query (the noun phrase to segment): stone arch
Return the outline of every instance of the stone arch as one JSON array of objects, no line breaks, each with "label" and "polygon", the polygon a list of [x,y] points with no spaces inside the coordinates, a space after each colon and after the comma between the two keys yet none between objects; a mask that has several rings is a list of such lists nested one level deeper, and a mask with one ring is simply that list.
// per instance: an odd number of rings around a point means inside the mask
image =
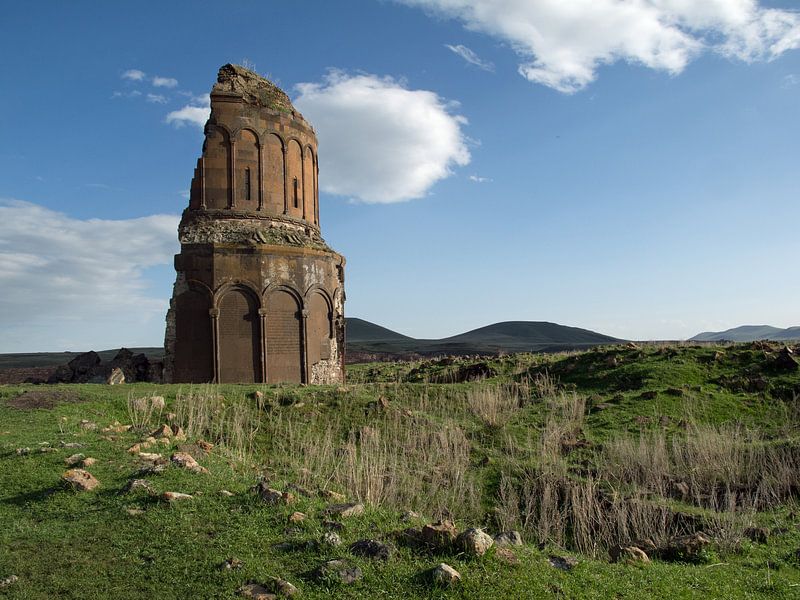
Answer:
[{"label": "stone arch", "polygon": [[235,161],[236,171],[234,175],[236,179],[234,188],[236,193],[235,205],[237,209],[254,210],[258,207],[260,190],[259,140],[256,132],[250,129],[241,129],[238,133],[238,138],[235,144]]},{"label": "stone arch", "polygon": [[212,296],[207,286],[189,281],[188,289],[176,297],[174,302],[175,318],[175,340],[173,374],[173,381],[177,383],[210,383],[214,377],[214,358],[213,337],[210,310],[212,306]]},{"label": "stone arch", "polygon": [[261,364],[261,338],[258,296],[247,286],[237,284],[229,286],[218,297],[219,314],[217,323],[218,337],[218,358],[219,364],[218,383],[252,383],[262,381]]},{"label": "stone arch", "polygon": [[305,381],[303,355],[302,302],[295,290],[286,286],[273,286],[266,291],[266,333],[265,338],[267,373],[268,383],[289,382],[301,382]]},{"label": "stone arch", "polygon": [[223,209],[229,207],[230,197],[230,134],[225,127],[217,125],[208,125],[207,130],[205,144],[203,173],[205,189],[205,202],[208,209]]},{"label": "stone arch", "polygon": [[284,143],[281,137],[275,133],[269,133],[264,138],[264,148],[263,148],[265,203],[267,210],[273,214],[283,214],[287,206],[285,200],[285,186]]},{"label": "stone arch", "polygon": [[315,195],[314,191],[315,187],[315,155],[313,150],[310,146],[306,146],[303,158],[303,185],[304,189],[303,194],[304,202],[303,206],[304,210],[303,217],[306,221],[315,222]]},{"label": "stone arch", "polygon": [[303,213],[303,164],[302,149],[300,144],[296,138],[290,138],[287,143],[287,170],[288,196],[287,200],[288,206],[288,214],[293,217],[302,219]]},{"label": "stone arch", "polygon": [[321,361],[328,360],[332,357],[332,340],[334,336],[332,320],[333,316],[332,303],[327,293],[321,288],[313,288],[306,294],[307,326],[306,340],[308,344],[307,357],[308,363],[312,371],[315,365]]}]

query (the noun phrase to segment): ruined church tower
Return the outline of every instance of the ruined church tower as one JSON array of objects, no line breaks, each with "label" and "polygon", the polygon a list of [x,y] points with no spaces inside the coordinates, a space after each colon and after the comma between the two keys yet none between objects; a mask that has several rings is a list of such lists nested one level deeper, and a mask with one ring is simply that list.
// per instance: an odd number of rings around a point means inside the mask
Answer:
[{"label": "ruined church tower", "polygon": [[165,380],[173,382],[270,382],[334,383],[344,380],[344,258],[328,247],[320,235],[317,139],[313,128],[292,105],[288,96],[270,81],[245,68],[229,64],[222,67],[211,93],[211,115],[205,126],[203,150],[192,179],[189,204],[179,224],[180,254],[175,256],[176,281],[168,314],[165,341]]}]

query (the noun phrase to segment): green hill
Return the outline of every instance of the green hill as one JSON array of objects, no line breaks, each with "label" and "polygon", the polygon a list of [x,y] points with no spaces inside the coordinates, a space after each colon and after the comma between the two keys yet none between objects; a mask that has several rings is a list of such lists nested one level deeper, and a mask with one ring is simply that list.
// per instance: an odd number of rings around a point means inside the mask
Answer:
[{"label": "green hill", "polygon": [[733,342],[746,342],[766,340],[781,341],[787,341],[800,340],[800,326],[792,327],[786,329],[782,329],[766,325],[746,325],[719,332],[703,332],[691,338],[690,341],[714,342],[728,341]]}]

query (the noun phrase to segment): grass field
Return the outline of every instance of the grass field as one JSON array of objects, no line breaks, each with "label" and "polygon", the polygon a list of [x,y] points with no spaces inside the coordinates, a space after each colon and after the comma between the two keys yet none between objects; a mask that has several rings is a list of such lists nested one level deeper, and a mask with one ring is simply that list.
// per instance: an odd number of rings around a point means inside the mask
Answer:
[{"label": "grass field", "polygon": [[[16,598],[227,598],[245,583],[287,579],[308,598],[799,598],[800,586],[800,373],[779,362],[779,346],[749,344],[720,346],[617,346],[557,355],[514,355],[488,360],[453,359],[349,366],[347,386],[207,386],[149,385],[0,386],[0,582],[14,574],[18,579],[0,588],[0,596]],[[480,526],[490,533],[518,529],[526,543],[507,553],[494,548],[475,558],[456,548],[420,549],[396,533],[445,517],[452,519],[459,530]],[[209,473],[197,473],[172,465],[158,473],[139,473],[148,463],[129,449],[168,420],[185,431],[188,440],[159,443],[140,451],[169,457],[176,450],[188,451]],[[652,549],[653,562],[610,562],[609,553],[616,545],[663,548],[677,535],[701,532],[712,542],[696,553],[674,556]],[[94,491],[74,492],[60,482],[66,458],[77,452],[98,460],[88,469],[101,483]],[[344,557],[364,574],[352,585],[317,579],[310,573],[325,560]],[[319,491],[335,492],[366,506],[363,515],[337,520],[323,514],[331,503]],[[395,551],[386,562],[351,554],[348,545],[365,538],[390,542]],[[433,586],[425,572],[443,561],[461,572],[462,581],[448,588]],[[268,504],[251,489],[260,480],[295,497],[291,504]],[[136,477],[148,480],[154,493],[122,491]],[[335,548],[317,542],[334,526],[344,544]],[[578,558],[569,572],[551,566],[550,556]],[[168,490],[190,494],[193,499],[170,503],[159,496]],[[102,431],[117,422],[135,426],[126,431]],[[221,567],[232,557],[242,561],[239,570]],[[164,396],[164,410],[143,399]],[[301,523],[288,520],[296,510],[308,515]],[[206,453],[199,440],[215,444]]]}]

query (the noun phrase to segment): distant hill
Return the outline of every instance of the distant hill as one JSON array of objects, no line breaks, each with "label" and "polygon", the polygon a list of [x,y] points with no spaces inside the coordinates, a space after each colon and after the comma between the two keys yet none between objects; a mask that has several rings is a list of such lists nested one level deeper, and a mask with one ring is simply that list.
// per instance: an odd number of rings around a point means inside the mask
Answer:
[{"label": "distant hill", "polygon": [[347,328],[347,352],[352,353],[415,354],[431,355],[436,354],[495,354],[500,352],[550,351],[581,348],[618,342],[622,340],[583,329],[544,322],[521,321],[501,322],[442,339],[417,339],[402,335],[361,319],[347,318],[346,322]]},{"label": "distant hill", "polygon": [[737,342],[746,342],[763,340],[784,341],[800,340],[800,326],[791,327],[786,329],[782,329],[765,325],[746,325],[719,332],[703,332],[691,338],[690,341],[716,342],[724,341]]}]

